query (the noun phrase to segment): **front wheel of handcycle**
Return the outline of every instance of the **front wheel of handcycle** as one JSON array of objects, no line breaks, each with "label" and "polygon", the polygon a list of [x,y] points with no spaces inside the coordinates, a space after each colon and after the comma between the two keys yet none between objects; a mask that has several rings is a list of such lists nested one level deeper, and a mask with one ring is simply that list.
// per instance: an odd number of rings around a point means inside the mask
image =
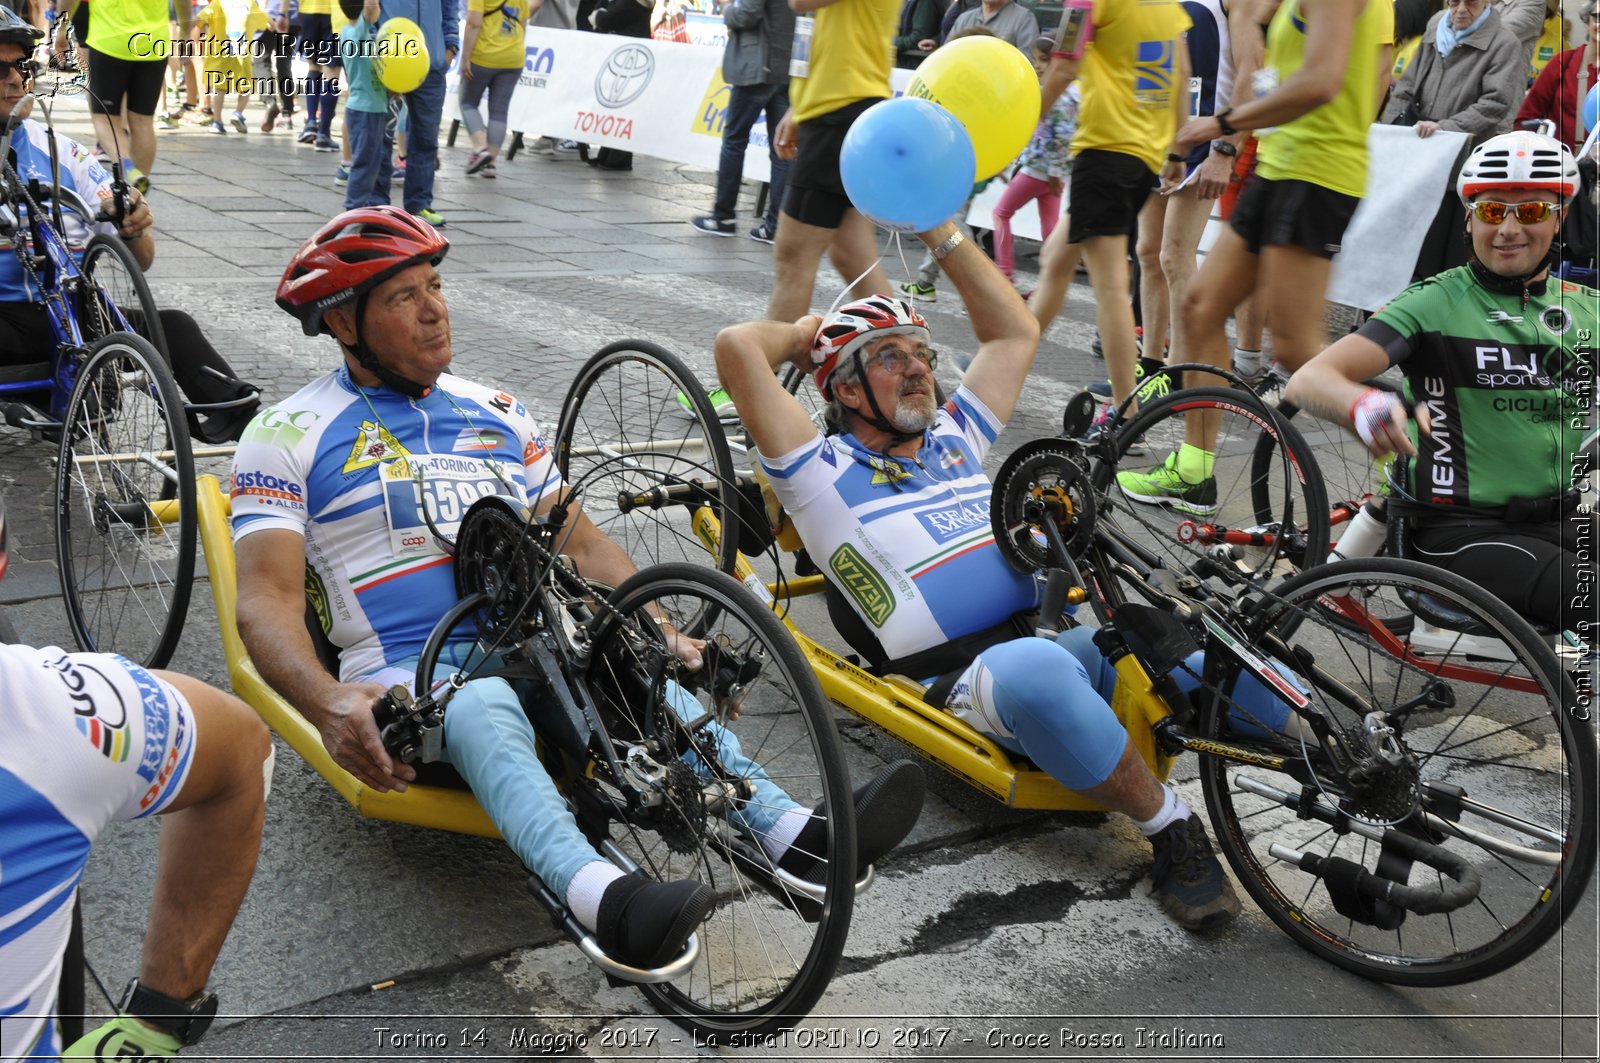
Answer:
[{"label": "front wheel of handcycle", "polygon": [[[679,562],[644,569],[618,587],[597,619],[587,682],[615,749],[648,749],[665,760],[651,802],[613,817],[612,842],[647,875],[659,881],[697,879],[717,892],[718,905],[698,931],[699,951],[694,966],[674,981],[640,986],[656,1007],[701,1035],[766,1034],[801,1021],[826,990],[842,952],[855,900],[855,829],[851,791],[838,735],[816,678],[795,643],[770,610],[729,576]],[[672,651],[658,618],[675,621],[709,614],[716,620],[703,634],[702,665],[691,671]],[[839,810],[816,823],[812,810]],[[608,782],[597,768],[592,781],[603,790]],[[792,836],[805,852],[782,849]],[[816,824],[796,838],[795,828]]]},{"label": "front wheel of handcycle", "polygon": [[159,309],[144,275],[132,253],[118,236],[98,232],[88,241],[80,268],[87,283],[83,322],[88,342],[116,331],[132,331],[148,340],[170,370],[172,363],[164,329],[159,316]]},{"label": "front wheel of handcycle", "polygon": [[68,619],[80,650],[117,653],[150,667],[161,667],[171,659],[184,623],[195,564],[196,519],[194,466],[181,396],[161,356],[141,336],[117,331],[90,345],[63,418],[55,490],[57,557]]},{"label": "front wheel of handcycle", "polygon": [[[739,544],[739,522],[727,518],[730,503],[737,499],[737,477],[719,414],[698,378],[677,356],[653,343],[626,339],[604,346],[581,367],[564,401],[554,443],[557,466],[566,482],[582,487],[582,507],[592,520],[640,564],[676,561],[706,561],[725,572],[733,572]],[[695,521],[707,509],[717,515],[721,527],[715,531]]]},{"label": "front wheel of handcycle", "polygon": [[[1236,388],[1198,387],[1174,391],[1140,408],[1115,434],[1115,467],[1102,464],[1096,479],[1101,525],[1145,566],[1221,575],[1229,581],[1260,581],[1298,569],[1310,559],[1320,562],[1327,553],[1328,511],[1318,469],[1302,437],[1253,394]],[[1191,425],[1205,427],[1215,441],[1210,452],[1188,445],[1185,435]],[[1261,440],[1269,442],[1264,456],[1257,448]]]},{"label": "front wheel of handcycle", "polygon": [[[1277,769],[1262,759],[1246,764],[1202,758],[1201,780],[1220,849],[1257,905],[1299,945],[1345,969],[1375,980],[1417,987],[1453,985],[1487,977],[1525,960],[1560,976],[1561,949],[1534,955],[1581,900],[1595,861],[1595,735],[1576,692],[1545,639],[1501,602],[1460,577],[1407,560],[1375,558],[1334,563],[1301,573],[1261,598],[1244,634],[1255,651],[1273,658],[1331,730],[1337,753],[1323,748],[1297,716],[1284,728],[1245,709],[1244,679],[1221,680],[1225,694],[1202,708],[1201,736],[1242,743],[1282,758]],[[1421,617],[1446,605],[1460,630],[1429,626]],[[1396,633],[1383,619],[1418,608],[1415,626]],[[1436,895],[1428,904],[1400,899],[1409,889]]]}]

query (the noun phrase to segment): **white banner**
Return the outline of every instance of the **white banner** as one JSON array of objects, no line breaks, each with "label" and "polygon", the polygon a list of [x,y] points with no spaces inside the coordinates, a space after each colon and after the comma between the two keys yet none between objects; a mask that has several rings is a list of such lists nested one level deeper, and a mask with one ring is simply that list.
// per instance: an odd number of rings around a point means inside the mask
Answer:
[{"label": "white banner", "polygon": [[[529,27],[526,32],[525,66],[509,108],[508,127],[529,137],[546,136],[635,151],[654,157],[717,170],[730,89],[721,77],[722,49],[574,31]],[[771,177],[765,116],[752,129],[743,172],[746,179],[765,183]],[[721,18],[691,13],[689,17],[691,35],[710,40],[722,26]],[[450,72],[444,115],[446,122],[459,119],[458,74]],[[896,95],[902,94],[914,72],[896,69],[890,79]]]}]

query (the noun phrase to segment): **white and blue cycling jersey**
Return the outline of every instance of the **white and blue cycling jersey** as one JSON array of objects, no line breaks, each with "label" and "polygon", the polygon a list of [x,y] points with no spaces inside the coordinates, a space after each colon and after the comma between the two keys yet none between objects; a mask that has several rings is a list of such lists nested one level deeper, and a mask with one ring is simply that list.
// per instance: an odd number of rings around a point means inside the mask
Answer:
[{"label": "white and blue cycling jersey", "polygon": [[457,601],[453,562],[436,541],[435,532],[453,541],[467,508],[482,496],[498,494],[535,504],[562,484],[545,439],[524,406],[511,396],[446,374],[422,399],[412,400],[391,389],[358,389],[343,366],[259,414],[245,431],[235,456],[231,492],[234,541],[266,529],[288,529],[305,537],[309,593],[331,641],[341,649],[341,680],[350,681],[375,674],[387,664],[419,655],[434,624]]},{"label": "white and blue cycling jersey", "polygon": [[[92,210],[111,197],[112,176],[80,143],[58,134],[57,141],[61,185],[78,193]],[[43,125],[30,119],[22,121],[11,137],[10,145],[15,154],[15,167],[23,182],[36,177],[45,188],[52,184],[49,150]],[[14,235],[0,235],[0,303],[35,302],[40,298],[37,286],[29,282],[14,251]],[[73,252],[81,252],[93,232],[115,233],[115,226],[107,221],[90,227],[72,211],[63,211],[64,238]],[[23,227],[17,235],[25,239],[27,230]]]},{"label": "white and blue cycling jersey", "polygon": [[761,458],[775,495],[789,514],[810,553],[876,635],[889,658],[897,658],[997,626],[1016,613],[1036,606],[1039,592],[1036,580],[1013,569],[1000,554],[990,523],[991,483],[981,463],[1003,425],[975,394],[962,386],[940,410],[914,458],[893,458],[864,448],[850,435],[818,436],[787,454]]},{"label": "white and blue cycling jersey", "polygon": [[118,656],[0,644],[0,916],[0,1059],[56,1059],[62,1049],[53,1018],[74,899],[92,845],[106,823],[145,817],[164,810],[182,789],[191,765],[196,736],[193,712],[178,691],[146,670]]}]

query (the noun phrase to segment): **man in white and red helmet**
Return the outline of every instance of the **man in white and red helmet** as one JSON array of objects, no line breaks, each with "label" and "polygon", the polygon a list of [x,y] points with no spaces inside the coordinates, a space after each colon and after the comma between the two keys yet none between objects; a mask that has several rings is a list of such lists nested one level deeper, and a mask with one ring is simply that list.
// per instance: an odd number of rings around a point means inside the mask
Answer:
[{"label": "man in white and red helmet", "polygon": [[[1029,758],[1068,787],[1133,818],[1156,850],[1152,893],[1176,922],[1195,930],[1231,921],[1240,907],[1197,816],[1148,770],[1108,703],[1115,677],[1081,627],[1055,641],[1024,635],[1015,618],[1039,606],[1038,580],[1014,571],[1000,555],[990,523],[991,483],[981,463],[1018,402],[1038,345],[1038,325],[1009,281],[949,223],[919,236],[937,255],[965,302],[980,348],[948,402],[938,403],[927,322],[899,301],[877,295],[798,322],[759,321],[729,327],[716,338],[716,360],[722,384],[736,404],[775,493],[829,580],[830,611],[844,636],[878,674],[900,673],[929,683],[924,698]],[[811,371],[830,405],[833,434],[820,433],[799,401],[778,383],[773,371],[786,363]]]},{"label": "man in white and red helmet", "polygon": [[[1410,455],[1408,473],[1386,506],[1414,522],[1413,555],[1473,579],[1529,618],[1582,635],[1592,634],[1596,614],[1593,577],[1591,516],[1581,511],[1574,483],[1592,476],[1581,451],[1594,403],[1594,348],[1600,329],[1600,292],[1550,276],[1563,214],[1579,187],[1577,164],[1564,144],[1520,130],[1489,139],[1472,152],[1456,180],[1472,245],[1472,261],[1409,287],[1357,331],[1330,346],[1295,374],[1286,393],[1290,402],[1357,432],[1373,453]],[[1395,364],[1406,376],[1405,402],[1363,384]]]}]

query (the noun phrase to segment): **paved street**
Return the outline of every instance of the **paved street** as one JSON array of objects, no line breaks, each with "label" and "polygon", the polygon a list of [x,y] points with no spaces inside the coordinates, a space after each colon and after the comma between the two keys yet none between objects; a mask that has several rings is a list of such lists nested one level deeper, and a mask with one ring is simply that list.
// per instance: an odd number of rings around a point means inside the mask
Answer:
[{"label": "paved street", "polygon": [[[1552,945],[1505,974],[1453,990],[1394,989],[1351,976],[1299,950],[1253,906],[1227,931],[1202,938],[1173,927],[1147,895],[1148,847],[1124,817],[1011,812],[930,765],[928,810],[908,843],[883,864],[879,881],[859,902],[844,961],[811,1023],[779,1044],[745,1049],[697,1045],[630,988],[614,988],[551,928],[504,844],[363,820],[281,744],[256,882],[212,978],[226,1016],[192,1058],[486,1059],[558,1054],[584,1059],[1012,1058],[1392,1059],[1593,1058],[1596,1044],[1596,888]],[[687,219],[710,208],[711,173],[638,157],[633,173],[597,172],[570,155],[501,161],[498,181],[463,177],[465,150],[446,151],[434,206],[447,217],[452,249],[444,267],[460,375],[503,384],[552,427],[569,380],[588,355],[612,340],[634,336],[663,344],[709,380],[711,339],[722,325],[763,315],[770,281],[770,249],[745,238],[717,239],[692,231]],[[332,341],[306,338],[270,298],[291,249],[343,204],[331,156],[253,128],[247,137],[187,129],[162,134],[152,193],[160,249],[150,279],[159,302],[189,311],[240,373],[278,399],[337,363]],[[0,482],[13,528],[13,568],[0,593],[25,642],[70,645],[52,561],[49,448],[10,430],[0,434]],[[95,980],[114,995],[137,970],[158,826],[112,826],[96,849],[83,887],[89,957]],[[1094,308],[1083,283],[1043,343],[1028,393],[999,450],[1059,428],[1063,400],[1105,371],[1089,354]],[[227,685],[208,590],[198,585],[175,668]],[[975,341],[949,284],[928,312],[950,385]],[[851,716],[837,715],[853,775],[859,779],[905,751]],[[81,102],[59,104],[61,129],[85,136]],[[1202,807],[1192,763],[1178,767],[1185,799]],[[825,308],[840,281],[825,269],[815,299]],[[904,253],[914,268],[922,247],[913,240]],[[891,251],[891,277],[908,275]]]}]

